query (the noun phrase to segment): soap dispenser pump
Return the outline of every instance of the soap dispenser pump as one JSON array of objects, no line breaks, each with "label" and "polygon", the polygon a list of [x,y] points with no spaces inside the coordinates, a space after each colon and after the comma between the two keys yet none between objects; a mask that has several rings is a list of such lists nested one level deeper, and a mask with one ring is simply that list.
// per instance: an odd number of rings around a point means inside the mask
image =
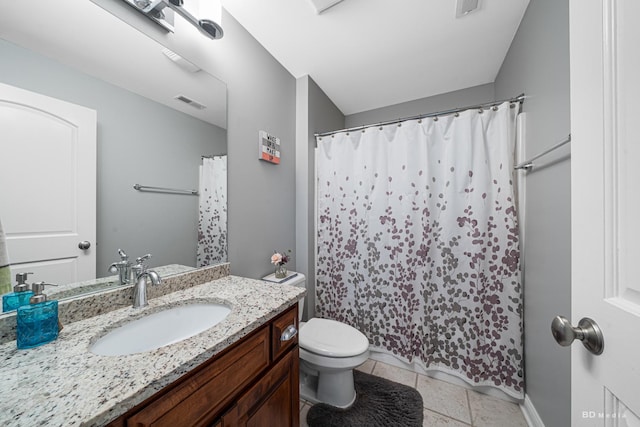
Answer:
[{"label": "soap dispenser pump", "polygon": [[57,286],[41,282],[33,283],[33,295],[29,300],[29,304],[22,306],[17,309],[17,345],[18,349],[26,349],[36,347],[45,344],[54,340],[58,337],[59,330],[58,317],[58,301],[54,300],[48,301],[46,296],[43,292],[46,285]]},{"label": "soap dispenser pump", "polygon": [[29,304],[29,300],[33,293],[29,288],[29,286],[26,282],[28,275],[34,273],[28,272],[16,274],[16,280],[17,284],[13,287],[13,292],[3,295],[2,302],[3,300],[3,312],[15,310],[20,306]]}]

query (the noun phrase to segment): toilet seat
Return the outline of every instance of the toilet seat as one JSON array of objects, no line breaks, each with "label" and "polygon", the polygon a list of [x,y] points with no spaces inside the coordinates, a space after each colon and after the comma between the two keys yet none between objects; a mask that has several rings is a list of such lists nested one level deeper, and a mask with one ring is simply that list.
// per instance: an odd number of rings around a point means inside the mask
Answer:
[{"label": "toilet seat", "polygon": [[369,341],[360,331],[346,324],[329,319],[316,318],[312,318],[300,327],[299,342],[300,347],[319,356],[342,358],[357,356],[366,352],[369,347]]}]

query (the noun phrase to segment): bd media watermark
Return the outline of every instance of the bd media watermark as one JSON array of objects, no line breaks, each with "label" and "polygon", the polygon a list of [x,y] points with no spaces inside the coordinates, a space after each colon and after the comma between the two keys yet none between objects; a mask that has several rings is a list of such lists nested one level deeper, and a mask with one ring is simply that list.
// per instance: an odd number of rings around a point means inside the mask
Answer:
[{"label": "bd media watermark", "polygon": [[582,411],[582,418],[585,419],[607,419],[626,418],[626,414],[610,413],[599,412],[593,411]]}]

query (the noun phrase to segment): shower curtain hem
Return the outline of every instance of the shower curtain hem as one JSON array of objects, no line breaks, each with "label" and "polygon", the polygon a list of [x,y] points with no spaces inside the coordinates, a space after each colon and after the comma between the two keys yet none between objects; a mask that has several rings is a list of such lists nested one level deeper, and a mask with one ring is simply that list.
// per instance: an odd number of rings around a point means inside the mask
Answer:
[{"label": "shower curtain hem", "polygon": [[[415,360],[411,362],[384,349],[374,347],[370,345],[371,359],[392,365],[394,361],[398,364],[396,366],[451,383],[453,383],[445,378],[438,378],[433,375],[435,373],[441,373],[460,381],[464,383],[463,387],[481,393],[490,395],[490,396],[520,404],[524,402],[525,395],[524,390],[520,392],[502,387],[497,386],[490,382],[475,383],[457,371],[438,366],[431,366],[427,368],[420,360]],[[394,359],[389,364],[388,358]],[[487,392],[487,388],[494,392]],[[386,359],[388,360],[378,360],[380,359]]]}]

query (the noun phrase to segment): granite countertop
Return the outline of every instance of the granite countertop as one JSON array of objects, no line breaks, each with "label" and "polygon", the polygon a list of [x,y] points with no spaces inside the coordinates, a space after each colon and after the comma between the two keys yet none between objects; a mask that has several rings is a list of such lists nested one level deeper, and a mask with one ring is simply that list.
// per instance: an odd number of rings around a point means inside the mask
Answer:
[{"label": "granite countertop", "polygon": [[[295,303],[306,291],[300,288],[233,276],[227,276],[204,284],[175,292],[150,300],[149,306],[141,309],[125,308],[65,325],[56,341],[30,350],[17,350],[15,341],[0,345],[0,425],[22,426],[45,425],[103,425],[116,418],[271,319]],[[221,302],[231,305],[232,310],[226,319],[208,330],[188,339],[153,351],[125,356],[98,356],[88,351],[89,345],[112,329],[128,321],[171,306],[191,302]]]}]

